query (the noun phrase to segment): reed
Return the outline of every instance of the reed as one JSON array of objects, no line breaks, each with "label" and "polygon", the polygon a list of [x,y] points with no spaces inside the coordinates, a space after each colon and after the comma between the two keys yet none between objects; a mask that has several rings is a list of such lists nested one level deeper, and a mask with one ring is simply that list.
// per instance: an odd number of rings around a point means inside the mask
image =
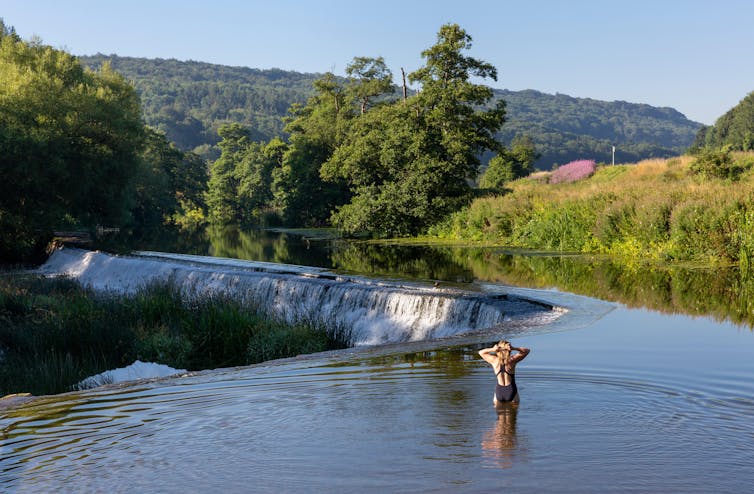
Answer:
[{"label": "reed", "polygon": [[139,360],[162,363],[172,367],[193,370],[251,364],[271,359],[346,347],[349,341],[347,331],[329,328],[316,320],[291,324],[269,317],[258,307],[222,297],[207,299],[187,299],[176,289],[166,284],[152,285],[129,297],[99,294],[83,288],[73,281],[59,278],[51,279],[25,274],[0,274],[0,396],[21,391],[38,395],[64,392],[86,377]]}]

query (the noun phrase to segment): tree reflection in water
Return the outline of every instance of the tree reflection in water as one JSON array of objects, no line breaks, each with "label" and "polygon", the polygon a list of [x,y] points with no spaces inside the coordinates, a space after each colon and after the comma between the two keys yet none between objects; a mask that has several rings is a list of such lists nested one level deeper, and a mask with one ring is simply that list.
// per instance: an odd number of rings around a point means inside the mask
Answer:
[{"label": "tree reflection in water", "polygon": [[333,230],[290,230],[284,231],[224,229],[210,229],[202,234],[169,243],[157,239],[155,244],[139,243],[137,248],[322,267],[370,276],[408,278],[431,282],[462,284],[478,281],[534,288],[549,288],[621,303],[630,307],[643,307],[668,313],[711,316],[718,320],[727,320],[754,328],[754,276],[733,266],[690,267],[637,260],[620,260],[612,257],[537,252],[488,247],[415,245],[382,243],[340,239]]}]

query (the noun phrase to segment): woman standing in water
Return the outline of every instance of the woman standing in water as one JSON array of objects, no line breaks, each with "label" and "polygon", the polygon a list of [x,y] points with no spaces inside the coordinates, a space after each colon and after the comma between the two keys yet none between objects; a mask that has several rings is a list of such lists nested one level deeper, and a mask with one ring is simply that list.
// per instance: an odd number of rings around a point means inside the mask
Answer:
[{"label": "woman standing in water", "polygon": [[[513,347],[508,341],[502,340],[493,347],[483,349],[478,352],[481,357],[493,367],[497,379],[493,401],[496,406],[508,402],[519,403],[518,390],[515,381],[515,368],[516,364],[525,358],[531,351],[527,348],[519,348]],[[513,356],[512,352],[517,352]]]}]

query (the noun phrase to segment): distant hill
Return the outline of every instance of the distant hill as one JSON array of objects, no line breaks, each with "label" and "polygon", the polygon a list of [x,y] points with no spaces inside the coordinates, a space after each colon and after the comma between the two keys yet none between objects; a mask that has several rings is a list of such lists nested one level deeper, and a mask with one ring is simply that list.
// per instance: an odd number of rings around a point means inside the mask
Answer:
[{"label": "distant hill", "polygon": [[200,146],[213,145],[218,142],[217,130],[225,123],[234,122],[241,123],[253,129],[255,139],[266,139],[283,134],[282,118],[293,103],[305,103],[312,91],[312,83],[321,74],[306,74],[275,69],[263,70],[241,67],[234,67],[190,61],[96,55],[77,57],[84,65],[96,68],[106,61],[134,85],[141,96],[145,123],[165,131],[168,138],[183,150],[192,150]]},{"label": "distant hill", "polygon": [[716,148],[727,146],[734,150],[750,151],[754,149],[754,92],[752,92],[717,120],[713,126],[704,127],[699,130],[694,146],[701,148]]},{"label": "distant hill", "polygon": [[[266,140],[283,134],[282,118],[292,103],[304,103],[313,91],[312,82],[322,74],[307,74],[275,69],[265,70],[209,64],[200,62],[100,55],[78,57],[84,65],[96,68],[108,59],[113,68],[133,83],[141,96],[145,120],[150,125],[162,129],[180,149],[195,150],[208,157],[216,156],[212,146],[218,142],[217,129],[225,122],[239,122],[252,128],[255,139]],[[518,133],[530,135],[542,156],[536,164],[537,168],[549,169],[553,165],[583,158],[604,162],[610,161],[612,145],[616,145],[616,161],[632,162],[651,157],[665,157],[680,154],[692,144],[701,124],[691,121],[674,109],[618,101],[608,102],[557,94],[553,95],[531,90],[519,91],[495,90],[496,97],[504,98],[508,105],[508,119],[499,136],[506,145]]]},{"label": "distant hill", "polygon": [[508,119],[501,131],[501,141],[508,143],[518,133],[531,135],[542,157],[536,165],[540,168],[550,168],[552,164],[562,164],[578,159],[593,159],[599,162],[610,162],[612,157],[612,145],[616,146],[616,162],[634,162],[653,157],[668,157],[681,154],[690,147],[702,124],[690,120],[675,109],[620,101],[608,102],[585,98],[577,98],[562,94],[551,95],[532,90],[517,91],[495,90],[496,95],[507,101]]}]

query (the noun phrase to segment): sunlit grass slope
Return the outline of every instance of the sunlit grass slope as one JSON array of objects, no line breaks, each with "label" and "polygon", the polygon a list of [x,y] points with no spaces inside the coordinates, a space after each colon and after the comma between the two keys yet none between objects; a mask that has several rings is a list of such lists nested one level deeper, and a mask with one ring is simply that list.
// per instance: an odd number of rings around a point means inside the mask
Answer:
[{"label": "sunlit grass slope", "polygon": [[739,263],[747,270],[754,255],[754,153],[721,152],[707,153],[699,157],[685,156],[668,159],[647,160],[639,163],[599,167],[591,177],[572,183],[550,184],[547,173],[541,173],[510,183],[505,191],[497,195],[477,199],[470,205],[430,231],[432,235],[445,239],[482,241],[507,246],[573,252],[605,253],[634,258],[720,264]]}]

